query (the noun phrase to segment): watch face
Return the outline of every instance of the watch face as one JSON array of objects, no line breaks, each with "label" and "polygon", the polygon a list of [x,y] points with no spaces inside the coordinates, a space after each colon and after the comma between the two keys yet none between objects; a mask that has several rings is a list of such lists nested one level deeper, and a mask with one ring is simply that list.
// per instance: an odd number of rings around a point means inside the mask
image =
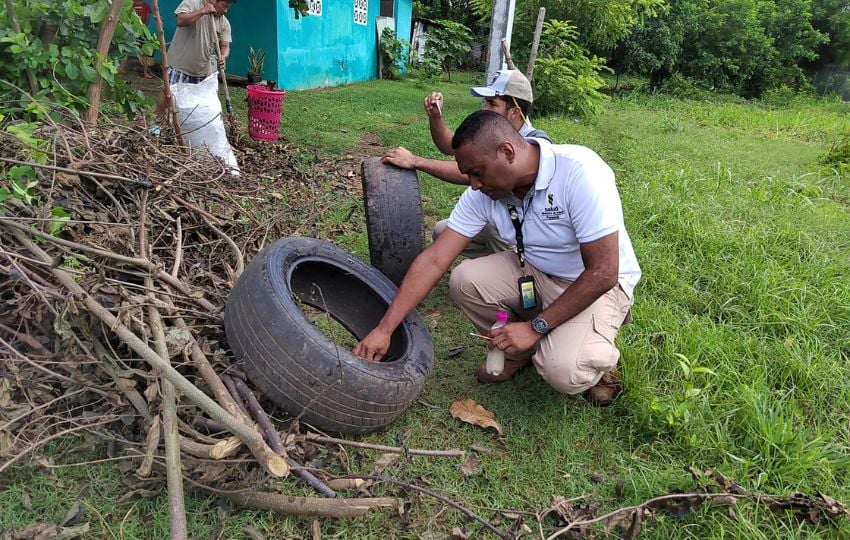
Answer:
[{"label": "watch face", "polygon": [[542,334],[546,333],[548,330],[548,324],[543,318],[537,317],[532,321],[532,325],[535,331]]}]

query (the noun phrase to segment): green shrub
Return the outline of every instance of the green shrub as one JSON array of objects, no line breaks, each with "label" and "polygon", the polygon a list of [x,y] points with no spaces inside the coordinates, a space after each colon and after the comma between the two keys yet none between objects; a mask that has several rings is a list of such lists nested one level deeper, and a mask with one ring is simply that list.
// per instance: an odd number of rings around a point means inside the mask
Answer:
[{"label": "green shrub", "polygon": [[471,50],[471,35],[469,29],[462,24],[448,20],[439,20],[435,26],[428,31],[425,48],[426,63],[439,65],[451,79],[451,69],[460,67],[466,55]]},{"label": "green shrub", "polygon": [[[82,111],[89,105],[83,97],[98,75],[102,77],[106,91],[110,93],[122,111],[129,115],[135,113],[142,104],[144,96],[133,89],[117,75],[120,59],[138,51],[145,55],[151,55],[156,47],[156,41],[134,11],[131,2],[125,2],[113,39],[109,55],[99,69],[96,65],[96,47],[102,25],[110,10],[110,2],[106,0],[89,1],[73,0],[54,2],[30,0],[13,0],[12,5],[21,28],[20,32],[14,32],[5,9],[0,12],[0,78],[32,94],[35,99],[46,99],[60,103],[75,111]],[[5,112],[17,117],[32,118],[33,110],[27,108],[29,100],[21,100],[21,92],[10,85],[2,84],[0,88],[0,99],[7,106]],[[142,46],[137,45],[137,38],[142,38]]]},{"label": "green shrub", "polygon": [[592,116],[599,113],[602,103],[609,98],[600,92],[600,88],[606,86],[600,72],[604,70],[610,71],[603,58],[592,55],[577,43],[578,33],[576,27],[566,22],[551,20],[545,23],[541,39],[541,53],[536,62],[534,75],[535,109],[540,114],[560,113],[580,117]]},{"label": "green shrub", "polygon": [[832,144],[824,159],[826,165],[836,168],[841,172],[845,174],[850,174],[850,130],[843,137]]},{"label": "green shrub", "polygon": [[379,42],[379,49],[383,59],[383,65],[384,75],[391,79],[397,79],[401,77],[405,67],[405,51],[410,46],[403,40],[397,39],[395,32],[390,28],[386,27],[382,33]]}]

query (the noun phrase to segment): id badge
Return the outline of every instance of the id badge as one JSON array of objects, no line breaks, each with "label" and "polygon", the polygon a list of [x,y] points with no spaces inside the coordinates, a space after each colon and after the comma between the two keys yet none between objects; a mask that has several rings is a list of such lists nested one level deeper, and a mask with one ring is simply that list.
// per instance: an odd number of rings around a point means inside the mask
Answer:
[{"label": "id badge", "polygon": [[518,284],[521,308],[524,310],[529,310],[537,307],[537,295],[533,276],[523,276],[518,279]]}]

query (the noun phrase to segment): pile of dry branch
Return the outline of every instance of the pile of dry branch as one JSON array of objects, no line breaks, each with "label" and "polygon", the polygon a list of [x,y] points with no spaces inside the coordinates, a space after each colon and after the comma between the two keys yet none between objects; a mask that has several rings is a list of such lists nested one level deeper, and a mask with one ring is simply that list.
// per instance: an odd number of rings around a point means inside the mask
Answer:
[{"label": "pile of dry branch", "polygon": [[[23,462],[34,462],[46,443],[74,432],[107,447],[111,458],[120,458],[129,488],[126,497],[157,494],[168,483],[174,535],[182,534],[182,485],[227,495],[239,504],[314,515],[355,516],[374,506],[396,506],[395,498],[323,499],[278,497],[281,484],[269,480],[293,473],[328,498],[336,493],[301,464],[323,444],[344,442],[304,433],[291,418],[288,432],[280,433],[263,410],[238,366],[232,365],[224,341],[222,321],[224,302],[249,257],[278,237],[310,234],[316,189],[290,160],[282,145],[262,145],[244,141],[236,147],[242,168],[241,176],[231,176],[218,161],[192,156],[163,137],[152,138],[143,127],[106,124],[94,129],[70,117],[63,123],[44,126],[34,137],[49,144],[36,149],[5,131],[0,139],[0,170],[39,182],[28,191],[31,197],[8,198],[0,218],[0,435],[0,473]],[[273,206],[265,203],[269,193],[276,195]]]}]

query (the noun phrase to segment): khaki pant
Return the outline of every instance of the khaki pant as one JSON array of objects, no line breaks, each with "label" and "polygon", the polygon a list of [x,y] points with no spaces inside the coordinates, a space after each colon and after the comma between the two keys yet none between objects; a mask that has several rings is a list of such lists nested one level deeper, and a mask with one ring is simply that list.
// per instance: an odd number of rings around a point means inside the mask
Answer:
[{"label": "khaki pant", "polygon": [[[473,238],[461,254],[465,257],[472,259],[486,256],[491,254],[514,249],[514,245],[506,241],[501,237],[495,227],[491,225],[487,225],[480,233]],[[447,228],[448,219],[436,223],[433,229],[432,235],[433,241]]]},{"label": "khaki pant", "polygon": [[[541,338],[532,350],[516,355],[505,355],[509,360],[526,360],[531,356],[537,371],[549,385],[561,393],[578,394],[595,385],[605,372],[612,370],[617,364],[620,354],[614,343],[617,332],[629,312],[631,301],[619,285],[606,293],[574,318],[558,326]],[[464,261],[452,271],[449,284],[452,298],[473,323],[479,333],[487,334],[499,310],[508,310],[510,322],[531,320],[573,283],[568,280],[549,276],[526,263],[526,271],[533,276],[538,295],[538,308],[526,311],[521,310],[517,281],[522,275],[516,254],[510,251]]]}]

